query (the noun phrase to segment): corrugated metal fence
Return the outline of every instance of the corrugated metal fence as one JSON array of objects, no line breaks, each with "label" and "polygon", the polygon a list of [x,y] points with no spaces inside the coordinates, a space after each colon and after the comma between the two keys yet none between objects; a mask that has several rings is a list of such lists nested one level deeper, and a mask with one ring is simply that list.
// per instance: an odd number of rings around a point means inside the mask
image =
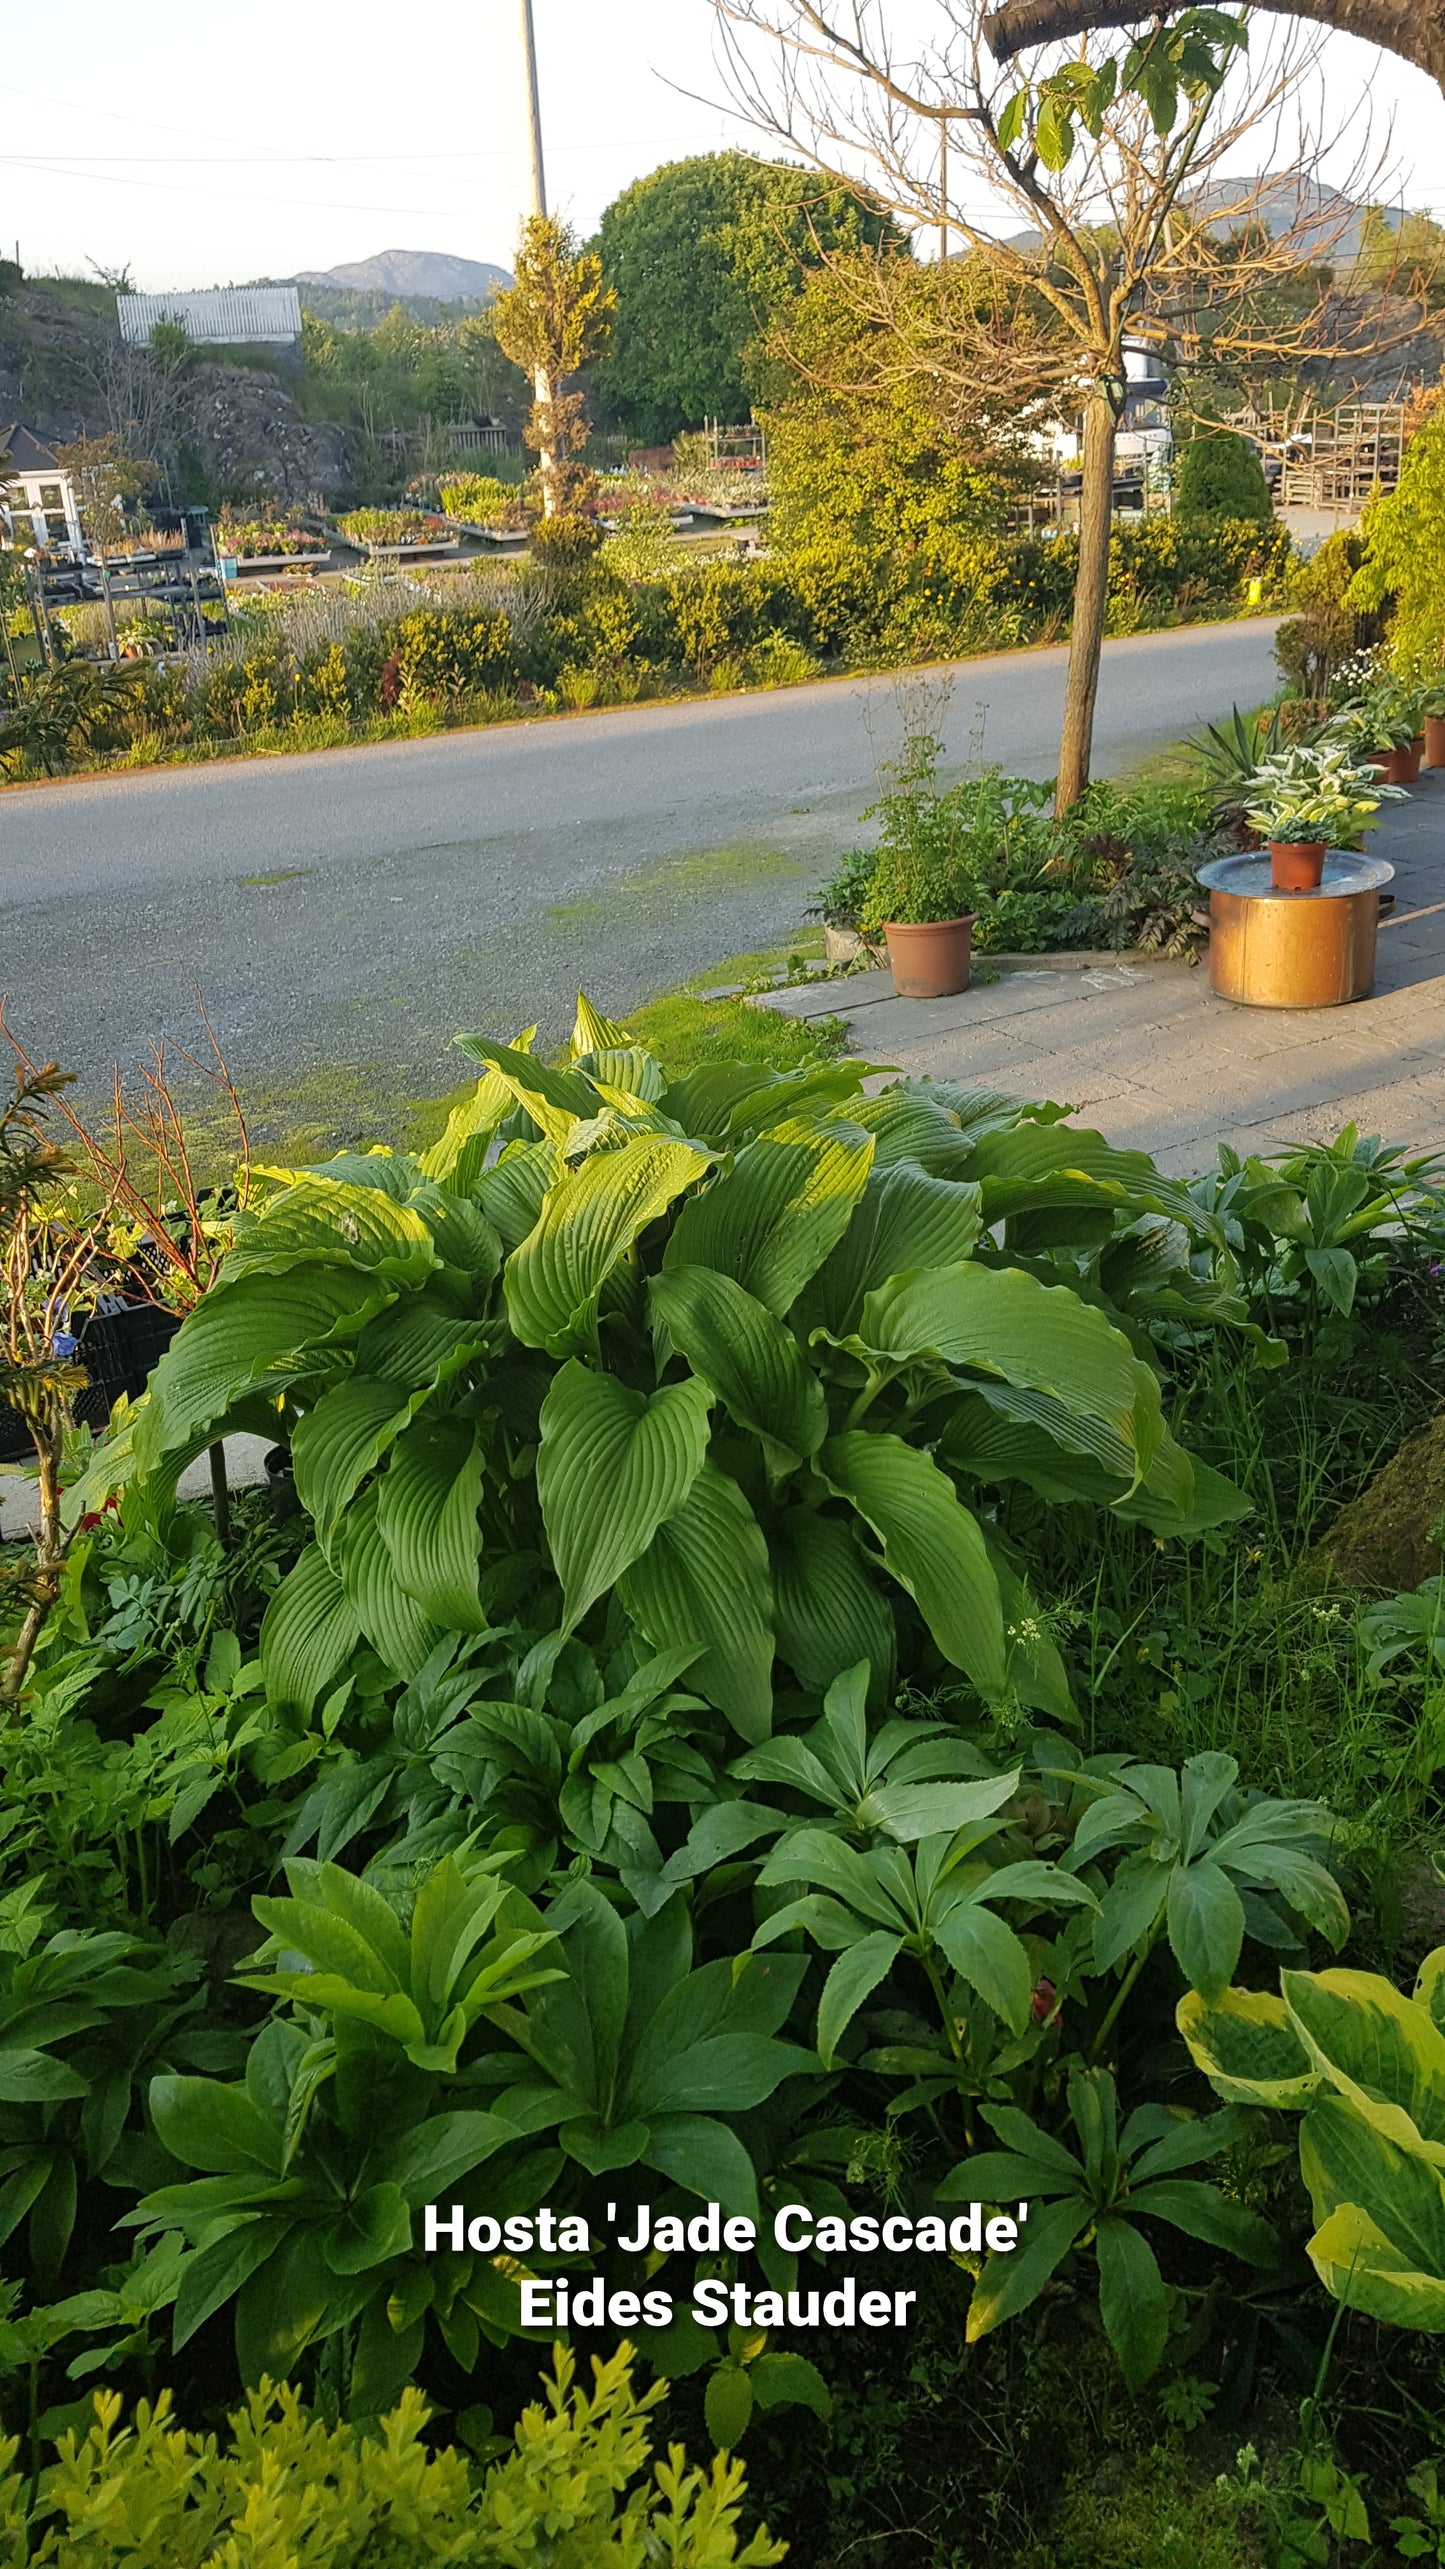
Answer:
[{"label": "corrugated metal fence", "polygon": [[130,345],[145,345],[156,322],[177,323],[196,344],[244,345],[265,342],[291,342],[300,338],[301,322],[299,295],[295,286],[231,288],[159,294],[117,294],[117,315],[122,338]]}]

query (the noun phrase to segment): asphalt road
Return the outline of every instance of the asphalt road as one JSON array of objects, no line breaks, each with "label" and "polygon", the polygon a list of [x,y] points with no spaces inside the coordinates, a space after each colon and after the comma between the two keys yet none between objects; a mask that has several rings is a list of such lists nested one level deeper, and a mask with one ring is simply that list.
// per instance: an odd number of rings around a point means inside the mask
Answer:
[{"label": "asphalt road", "polygon": [[[362,1122],[369,1098],[447,1090],[467,1069],[447,1045],[460,1027],[507,1034],[534,1018],[560,1032],[579,982],[609,1012],[792,934],[875,789],[877,763],[899,740],[898,682],[884,677],[538,722],[341,751],[0,791],[0,990],[31,1050],[60,1057],[92,1092],[157,1038],[194,1044],[196,983],[242,1082],[288,1096],[350,1081]],[[1095,766],[1108,773],[1208,719],[1273,691],[1272,618],[1108,643],[1100,690]],[[981,753],[1012,771],[1047,776],[1054,764],[1066,655],[1056,649],[959,663],[944,727],[952,762]]]}]

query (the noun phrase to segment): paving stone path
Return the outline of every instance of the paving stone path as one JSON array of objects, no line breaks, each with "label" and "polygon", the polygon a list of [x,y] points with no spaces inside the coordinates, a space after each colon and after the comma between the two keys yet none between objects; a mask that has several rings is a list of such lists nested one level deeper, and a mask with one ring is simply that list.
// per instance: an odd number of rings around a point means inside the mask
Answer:
[{"label": "paving stone path", "polygon": [[1239,1008],[1212,996],[1204,969],[1177,962],[1067,958],[1000,973],[956,998],[922,1003],[897,1000],[887,971],[770,995],[765,1004],[802,1015],[845,1014],[851,1049],[916,1076],[928,1074],[1013,1093],[1068,1101],[1115,1143],[1148,1151],[1170,1173],[1194,1176],[1211,1164],[1221,1140],[1254,1152],[1333,1135],[1348,1121],[1419,1150],[1445,1149],[1445,771],[1428,774],[1407,804],[1391,808],[1369,847],[1396,867],[1394,908],[1380,921],[1377,983],[1369,999],[1327,1011]]}]

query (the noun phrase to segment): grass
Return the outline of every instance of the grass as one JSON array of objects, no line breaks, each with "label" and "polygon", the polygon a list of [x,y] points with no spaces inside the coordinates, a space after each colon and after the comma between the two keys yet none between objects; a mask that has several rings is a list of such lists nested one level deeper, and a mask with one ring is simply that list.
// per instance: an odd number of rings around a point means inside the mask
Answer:
[{"label": "grass", "polygon": [[1445,1349],[1428,1284],[1403,1261],[1394,1285],[1351,1324],[1297,1325],[1285,1369],[1251,1373],[1224,1337],[1173,1390],[1172,1425],[1187,1449],[1226,1474],[1251,1500],[1251,1516],[1188,1544],[1162,1544],[1143,1531],[1077,1508],[1047,1508],[1013,1493],[1000,1511],[1006,1529],[1027,1537],[1047,1591],[1064,1600],[1062,1639],[1078,1673],[1084,1747],[1173,1763],[1206,1750],[1232,1754],[1249,1784],[1269,1794],[1326,1800],[1343,1824],[1342,1845],[1388,1909],[1438,1833],[1445,1764],[1445,1685],[1405,1661],[1381,1682],[1370,1679],[1360,1639],[1358,1596],[1322,1583],[1309,1555],[1335,1516],[1445,1395]]},{"label": "grass", "polygon": [[[1136,787],[1183,784],[1194,785],[1202,781],[1204,770],[1199,750],[1193,738],[1184,738],[1145,754],[1120,772],[1113,781],[1125,786]],[[1272,709],[1278,698],[1272,697],[1244,710],[1247,720]]]},{"label": "grass", "polygon": [[839,1054],[846,1036],[846,1025],[837,1015],[809,1022],[732,998],[707,1000],[685,991],[647,1003],[631,1015],[630,1023],[640,1042],[655,1053],[673,1078],[704,1062],[759,1062],[774,1070],[788,1070],[831,1060]]}]

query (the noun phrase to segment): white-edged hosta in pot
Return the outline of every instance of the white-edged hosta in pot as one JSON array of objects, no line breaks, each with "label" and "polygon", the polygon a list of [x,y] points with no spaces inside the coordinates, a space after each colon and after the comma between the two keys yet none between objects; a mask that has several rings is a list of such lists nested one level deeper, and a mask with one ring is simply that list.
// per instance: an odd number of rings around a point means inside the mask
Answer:
[{"label": "white-edged hosta in pot", "polygon": [[1402,798],[1402,789],[1385,784],[1373,769],[1356,763],[1344,744],[1326,739],[1312,745],[1295,744],[1262,761],[1247,785],[1246,818],[1265,840],[1270,852],[1272,883],[1279,891],[1317,888],[1322,878],[1325,857],[1331,845],[1352,841],[1374,824],[1380,802]]}]

